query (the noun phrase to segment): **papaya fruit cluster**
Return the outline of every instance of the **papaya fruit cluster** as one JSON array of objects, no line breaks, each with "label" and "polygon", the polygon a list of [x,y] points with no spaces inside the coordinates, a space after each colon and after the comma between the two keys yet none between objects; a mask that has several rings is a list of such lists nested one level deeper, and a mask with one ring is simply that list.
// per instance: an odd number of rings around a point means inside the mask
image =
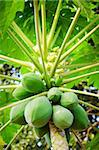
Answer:
[{"label": "papaya fruit cluster", "polygon": [[[57,128],[62,129],[71,128],[77,130],[81,130],[87,128],[89,124],[89,120],[86,112],[83,108],[83,107],[79,105],[78,100],[78,98],[76,94],[72,92],[66,92],[64,93],[59,90],[60,89],[56,87],[52,87],[47,93],[47,96],[41,96],[33,99],[32,98],[30,102],[26,101],[13,107],[12,108],[10,112],[10,120],[14,123],[22,125],[24,125],[28,123],[29,125],[33,125],[35,131],[38,137],[41,137],[45,135],[49,130],[48,124],[49,120],[53,121],[53,122]],[[22,100],[23,99],[39,93],[45,91],[46,88],[43,81],[42,82],[41,78],[33,73],[28,73],[24,75],[22,79],[22,85],[21,85],[17,88],[14,90],[13,95],[16,99]]]}]

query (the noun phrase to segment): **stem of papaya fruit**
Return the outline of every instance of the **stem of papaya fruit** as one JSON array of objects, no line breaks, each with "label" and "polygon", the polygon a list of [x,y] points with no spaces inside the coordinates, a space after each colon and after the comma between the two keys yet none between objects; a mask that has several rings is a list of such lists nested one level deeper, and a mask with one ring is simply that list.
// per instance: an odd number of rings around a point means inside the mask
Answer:
[{"label": "stem of papaya fruit", "polygon": [[99,66],[99,63],[94,63],[96,64],[92,64],[78,69],[70,71],[61,75],[64,77],[65,77],[72,74],[86,70],[90,68],[92,68],[98,66]]},{"label": "stem of papaya fruit", "polygon": [[27,68],[33,69],[34,66],[33,65],[31,62],[27,62],[25,61],[24,63],[24,61],[13,58],[7,57],[9,56],[0,55],[0,58],[4,60],[10,61],[11,62],[16,63],[25,67],[29,67]]},{"label": "stem of papaya fruit", "polygon": [[8,121],[0,128],[0,132],[1,132],[12,122],[10,120]]},{"label": "stem of papaya fruit", "polygon": [[99,71],[96,71],[92,72],[82,75],[74,77],[67,79],[63,80],[63,83],[61,84],[65,84],[73,81],[79,79],[92,75],[99,73]]},{"label": "stem of papaya fruit", "polygon": [[88,33],[78,42],[68,50],[61,56],[60,63],[62,61],[72,52],[81,44],[83,43],[81,42],[83,42],[92,34],[99,28],[99,25],[98,25],[94,28]]},{"label": "stem of papaya fruit", "polygon": [[47,46],[46,33],[46,15],[45,4],[45,0],[42,0],[41,5],[42,19],[42,32],[43,46],[43,56],[45,60],[46,62],[47,60],[47,54],[48,56]]},{"label": "stem of papaya fruit", "polygon": [[1,107],[0,110],[1,111],[6,110],[4,109],[10,108],[19,104],[23,103],[27,101],[30,101],[40,96],[46,96],[47,94],[47,92],[43,92],[43,93],[38,94],[25,99],[12,103],[6,106]]},{"label": "stem of papaya fruit", "polygon": [[36,52],[35,53],[36,50],[34,45],[23,32],[19,26],[17,25],[15,21],[14,20],[10,26],[12,30],[13,28],[14,31],[22,40],[30,49],[32,49],[33,54],[37,59],[38,56]]},{"label": "stem of papaya fruit", "polygon": [[59,89],[64,92],[73,92],[79,94],[88,95],[89,96],[98,97],[99,99],[99,94],[96,94],[82,91],[73,89],[71,89],[60,87]]},{"label": "stem of papaya fruit", "polygon": [[51,141],[53,150],[59,150],[57,149],[62,150],[69,150],[68,144],[66,138],[66,136],[64,130],[61,130],[56,127],[52,122],[49,123],[50,133]]},{"label": "stem of papaya fruit", "polygon": [[22,43],[22,42],[19,41],[19,40],[11,30],[10,27],[7,32],[9,35],[21,49],[30,59],[38,70],[42,73],[42,67],[41,66],[35,58],[33,58],[33,57],[30,53],[24,46]]},{"label": "stem of papaya fruit", "polygon": [[48,133],[44,135],[46,141],[49,147],[50,149],[51,147],[51,141],[49,135],[49,133]]},{"label": "stem of papaya fruit", "polygon": [[13,89],[18,87],[20,85],[2,85],[4,86],[0,86],[0,89]]},{"label": "stem of papaya fruit", "polygon": [[0,77],[3,78],[12,80],[16,81],[20,81],[18,82],[22,81],[18,78],[13,77],[6,75],[0,74]]},{"label": "stem of papaya fruit", "polygon": [[81,100],[79,100],[79,103],[83,104],[90,107],[99,111],[99,107],[97,107],[87,102],[85,102]]},{"label": "stem of papaya fruit", "polygon": [[51,87],[49,77],[47,73],[47,71],[45,65],[43,54],[40,41],[39,28],[38,15],[39,17],[38,10],[38,1],[33,1],[34,3],[34,12],[36,24],[36,28],[35,26],[36,30],[37,34],[36,32],[37,36],[38,44],[39,48],[42,61],[43,68],[45,81],[47,85],[48,89],[49,88]]},{"label": "stem of papaya fruit", "polygon": [[23,129],[24,127],[23,125],[14,136],[9,143],[5,149],[6,150],[8,150],[11,145],[20,133]]},{"label": "stem of papaya fruit", "polygon": [[54,18],[51,28],[50,32],[48,36],[48,38],[47,42],[48,40],[47,45],[48,50],[49,49],[52,42],[55,31],[57,24],[59,16],[62,3],[62,0],[59,0],[56,12]]},{"label": "stem of papaya fruit", "polygon": [[67,32],[62,44],[60,48],[59,53],[56,60],[55,61],[55,62],[52,68],[50,77],[52,78],[57,68],[57,66],[63,51],[66,44],[66,43],[70,37],[71,36],[71,32],[72,33],[77,21],[80,14],[80,8],[78,8],[78,9],[71,24]]}]

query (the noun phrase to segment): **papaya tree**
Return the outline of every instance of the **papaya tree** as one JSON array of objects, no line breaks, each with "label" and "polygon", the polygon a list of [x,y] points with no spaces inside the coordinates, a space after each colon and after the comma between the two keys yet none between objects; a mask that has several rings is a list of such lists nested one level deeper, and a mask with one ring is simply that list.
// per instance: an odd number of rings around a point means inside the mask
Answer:
[{"label": "papaya tree", "polygon": [[[0,73],[0,78],[11,80],[8,85],[0,84],[0,92],[9,90],[13,100],[11,104],[11,99],[7,104],[0,107],[0,112],[9,109],[9,120],[0,128],[0,132],[3,132],[8,125],[19,124],[21,127],[11,140],[5,149],[7,150],[20,132],[21,132],[24,126],[28,124],[33,127],[36,136],[40,137],[44,136],[50,148],[52,147],[55,150],[67,150],[69,149],[65,130],[67,129],[71,132],[75,133],[83,130],[91,126],[87,113],[82,105],[89,107],[94,110],[99,110],[99,107],[79,99],[77,94],[92,96],[98,98],[98,94],[88,92],[74,89],[73,87],[83,80],[88,82],[89,85],[92,84],[97,88],[99,88],[99,65],[98,54],[99,56],[98,47],[99,43],[98,39],[99,21],[99,16],[96,11],[99,4],[97,0],[93,1],[93,0],[88,1],[74,0],[73,1],[65,0],[50,1],[44,0],[34,0],[24,2],[24,0],[17,1],[11,0],[12,1],[1,0],[0,3],[0,58],[1,64],[5,64],[6,61],[10,65],[21,66],[21,76],[18,77]],[[84,149],[83,144],[81,149]]]}]

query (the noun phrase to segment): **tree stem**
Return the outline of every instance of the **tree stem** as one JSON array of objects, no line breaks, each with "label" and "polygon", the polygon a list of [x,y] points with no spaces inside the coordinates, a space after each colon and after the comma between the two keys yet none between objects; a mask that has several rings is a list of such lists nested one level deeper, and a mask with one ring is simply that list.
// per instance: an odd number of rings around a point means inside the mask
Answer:
[{"label": "tree stem", "polygon": [[10,104],[6,106],[1,107],[0,110],[1,111],[6,110],[4,109],[10,108],[19,104],[23,103],[27,101],[30,101],[40,96],[48,95],[47,94],[47,92],[43,92],[43,93],[38,94],[30,97],[23,100],[18,101]]},{"label": "tree stem", "polygon": [[47,57],[48,53],[47,48],[46,33],[46,13],[45,4],[45,0],[42,0],[41,5],[42,19],[42,32],[43,46],[43,56],[45,60],[46,61],[47,61]]},{"label": "tree stem", "polygon": [[25,61],[25,62],[21,60],[16,59],[8,57],[9,56],[0,55],[0,58],[8,61],[16,63],[25,67],[27,67],[33,69],[33,67],[34,67],[32,63],[28,62]]},{"label": "tree stem", "polygon": [[13,77],[6,75],[4,75],[0,74],[0,77],[3,78],[12,80],[16,81],[20,81],[18,82],[22,81],[18,78]]},{"label": "tree stem", "polygon": [[71,24],[67,32],[62,44],[60,48],[59,55],[58,53],[57,59],[56,59],[51,71],[51,75],[50,75],[52,78],[55,72],[59,61],[63,51],[66,44],[66,43],[70,37],[71,36],[71,32],[72,33],[77,21],[80,14],[80,8],[78,8],[78,9]]},{"label": "tree stem", "polygon": [[61,84],[65,84],[73,81],[79,79],[92,75],[99,73],[99,71],[96,71],[92,72],[82,75],[74,77],[67,79],[63,80],[63,83]]},{"label": "tree stem", "polygon": [[0,132],[1,132],[12,122],[10,120],[8,121],[0,128]]},{"label": "tree stem", "polygon": [[91,68],[98,66],[99,66],[99,63],[94,63],[96,64],[89,65],[75,70],[70,71],[61,75],[64,77],[65,77],[69,75],[83,71],[88,69]]},{"label": "tree stem", "polygon": [[15,135],[11,140],[5,149],[6,150],[8,150],[11,145],[20,133],[23,129],[25,127],[23,126],[22,126]]},{"label": "tree stem", "polygon": [[21,49],[30,59],[38,70],[41,72],[42,72],[42,69],[40,65],[36,59],[34,58],[33,57],[31,54],[24,46],[15,35],[10,29],[8,29],[8,33],[15,42]]},{"label": "tree stem", "polygon": [[98,25],[94,28],[88,33],[78,42],[73,46],[71,47],[73,48],[71,48],[64,53],[61,57],[60,62],[62,61],[72,52],[81,44],[83,43],[81,42],[83,42],[92,34],[99,28],[99,25]]},{"label": "tree stem", "polygon": [[72,89],[71,89],[60,87],[59,89],[64,92],[73,92],[79,94],[87,95],[95,97],[98,97],[99,99],[99,94],[96,94],[83,91]]},{"label": "tree stem", "polygon": [[56,12],[54,18],[51,28],[50,32],[48,36],[47,48],[49,49],[52,41],[53,39],[54,34],[58,20],[59,16],[62,3],[62,0],[59,0]]},{"label": "tree stem", "polygon": [[42,61],[44,73],[44,77],[47,85],[48,87],[49,88],[50,88],[50,84],[49,77],[47,73],[47,71],[45,65],[43,54],[40,41],[39,28],[38,15],[39,17],[38,10],[38,1],[36,1],[38,0],[34,1],[34,12],[36,24],[36,30],[37,34],[36,32],[38,43],[39,48]]},{"label": "tree stem", "polygon": [[66,140],[66,138],[65,131],[63,130],[58,129],[52,122],[49,122],[50,133],[52,146],[53,150],[59,150],[57,149],[62,150],[69,150],[68,144]]}]

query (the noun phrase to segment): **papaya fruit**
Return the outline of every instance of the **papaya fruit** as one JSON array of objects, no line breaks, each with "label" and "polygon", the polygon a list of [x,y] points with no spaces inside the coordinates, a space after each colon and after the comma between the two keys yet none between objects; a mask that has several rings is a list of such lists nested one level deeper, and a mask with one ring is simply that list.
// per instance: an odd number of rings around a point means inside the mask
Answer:
[{"label": "papaya fruit", "polygon": [[45,134],[49,132],[49,127],[47,123],[46,125],[40,128],[38,128],[34,127],[34,130],[36,134],[39,138],[43,137]]},{"label": "papaya fruit", "polygon": [[89,124],[89,120],[86,112],[83,107],[78,104],[77,106],[72,109],[71,110],[72,113],[74,117],[74,122],[73,120],[72,128],[76,130],[81,130],[87,128]]},{"label": "papaya fruit", "polygon": [[28,73],[24,75],[22,79],[22,84],[25,89],[30,92],[34,94],[37,94],[44,91],[45,90],[45,86],[43,82],[40,77],[40,76],[37,75],[33,73]]},{"label": "papaya fruit", "polygon": [[53,116],[52,116],[54,124],[56,124],[54,125],[60,129],[63,129],[68,128],[72,125],[73,121],[73,116],[71,112],[67,109],[59,105],[55,105],[54,107],[53,105]]},{"label": "papaya fruit", "polygon": [[62,92],[58,89],[60,88],[54,87],[49,90],[47,95],[49,100],[53,102],[55,104],[59,102],[61,97]]},{"label": "papaya fruit", "polygon": [[33,94],[25,90],[25,88],[21,85],[15,89],[12,94],[13,96],[14,97],[19,100],[21,100],[33,95]]},{"label": "papaya fruit", "polygon": [[47,97],[43,96],[36,98],[29,102],[26,106],[24,114],[25,116],[26,122],[29,124],[34,124],[32,125],[38,128],[45,126],[48,122],[51,117],[52,113],[52,107]]},{"label": "papaya fruit", "polygon": [[67,108],[71,108],[75,107],[78,103],[78,98],[76,94],[72,92],[66,92],[62,94],[60,102],[61,105]]},{"label": "papaya fruit", "polygon": [[25,125],[28,123],[25,121],[24,112],[26,105],[28,102],[24,102],[24,103],[19,104],[11,108],[10,114],[10,118],[11,122],[17,124],[21,125]]}]

